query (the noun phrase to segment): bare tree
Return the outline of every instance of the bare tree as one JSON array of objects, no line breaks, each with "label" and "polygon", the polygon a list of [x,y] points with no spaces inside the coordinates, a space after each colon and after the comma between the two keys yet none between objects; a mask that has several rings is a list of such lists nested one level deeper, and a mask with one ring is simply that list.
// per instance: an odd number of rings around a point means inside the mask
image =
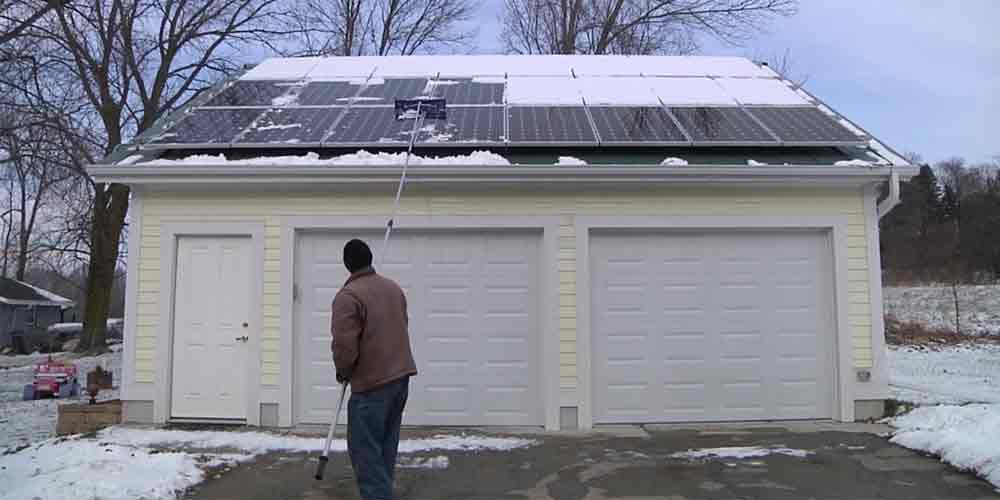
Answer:
[{"label": "bare tree", "polygon": [[58,6],[67,2],[67,0],[0,0],[0,47],[18,37],[30,27],[41,19],[51,10]]},{"label": "bare tree", "polygon": [[774,71],[793,84],[796,89],[803,87],[809,81],[809,75],[800,72],[796,70],[794,61],[790,49],[786,49],[782,54],[763,57],[754,57],[753,60],[763,61]]},{"label": "bare tree", "polygon": [[685,54],[698,50],[697,37],[705,33],[728,43],[739,43],[758,31],[773,17],[794,14],[799,0],[505,0],[501,21],[502,29],[500,38],[507,52],[525,54]]},{"label": "bare tree", "polygon": [[476,13],[479,4],[474,0],[302,0],[296,18],[303,43],[296,54],[349,56],[372,55],[408,55],[466,48],[475,36],[475,30],[468,28],[468,23]]},{"label": "bare tree", "polygon": [[[74,175],[61,161],[62,152],[58,141],[50,141],[52,132],[37,126],[13,128],[0,135],[0,147],[8,151],[7,159],[3,164],[10,182],[10,188],[7,193],[10,198],[9,222],[6,229],[5,243],[10,244],[12,236],[16,235],[17,245],[15,278],[24,281],[29,259],[37,248],[35,238],[40,215],[45,207],[55,201],[56,190],[59,185],[70,180]],[[4,274],[7,270],[7,261],[5,255]]]},{"label": "bare tree", "polygon": [[19,35],[37,46],[30,61],[18,61],[13,75],[0,75],[0,95],[16,95],[1,105],[44,116],[43,124],[60,133],[74,170],[88,183],[93,199],[89,231],[87,292],[84,322],[86,326],[78,351],[104,350],[105,324],[130,198],[130,189],[126,185],[95,183],[85,176],[84,167],[109,154],[131,137],[148,129],[155,121],[216,79],[239,68],[239,61],[253,49],[276,46],[293,31],[287,24],[293,7],[287,0],[200,0],[196,2],[149,0],[79,0],[57,5],[46,15]]}]

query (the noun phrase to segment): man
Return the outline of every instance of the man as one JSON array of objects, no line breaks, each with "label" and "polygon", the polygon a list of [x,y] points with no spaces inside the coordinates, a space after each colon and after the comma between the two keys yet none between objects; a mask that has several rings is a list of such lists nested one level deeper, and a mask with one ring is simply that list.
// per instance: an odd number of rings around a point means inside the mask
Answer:
[{"label": "man", "polygon": [[394,475],[402,415],[408,395],[409,377],[417,373],[408,335],[407,303],[404,292],[394,281],[376,274],[372,266],[372,253],[367,244],[355,238],[345,245],[343,259],[350,276],[333,301],[332,312],[333,355],[338,382],[351,384],[352,393],[348,403],[348,450],[361,495],[364,500],[391,500]]}]

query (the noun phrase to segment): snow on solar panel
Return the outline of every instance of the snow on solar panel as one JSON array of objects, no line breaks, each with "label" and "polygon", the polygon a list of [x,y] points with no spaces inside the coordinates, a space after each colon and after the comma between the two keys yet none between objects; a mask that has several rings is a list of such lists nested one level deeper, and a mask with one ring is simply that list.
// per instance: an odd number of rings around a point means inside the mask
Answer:
[{"label": "snow on solar panel", "polygon": [[665,76],[712,76],[761,77],[774,76],[768,69],[759,67],[746,58],[730,57],[624,56],[552,55],[462,55],[444,56],[427,56],[351,57],[267,59],[245,75],[243,79],[298,79],[302,78],[321,79],[367,76],[373,72],[377,77],[428,77],[436,75],[443,77],[504,76],[568,76],[574,73],[578,76],[617,76],[626,75]]},{"label": "snow on solar panel", "polygon": [[596,106],[588,109],[592,117],[602,144],[609,143],[629,143],[644,142],[667,143],[686,143],[686,138],[662,107],[610,107]]},{"label": "snow on solar panel", "polygon": [[359,100],[366,101],[370,101],[369,104],[387,104],[392,105],[396,99],[407,99],[425,95],[428,79],[424,78],[393,78],[395,79],[373,80],[364,86],[357,98]]},{"label": "snow on solar panel", "polygon": [[743,104],[792,105],[805,105],[810,103],[781,80],[760,78],[720,78],[715,80],[727,94]]},{"label": "snow on solar panel", "polygon": [[504,107],[449,107],[447,111],[447,120],[425,120],[416,141],[423,143],[459,143],[502,142],[504,138]]},{"label": "snow on solar panel", "polygon": [[861,143],[865,140],[849,130],[815,107],[808,106],[791,108],[769,108],[761,107],[746,109],[779,137],[783,142],[824,143],[836,143],[840,142]]},{"label": "snow on solar panel", "polygon": [[341,119],[324,142],[330,143],[365,144],[391,144],[395,143],[404,144],[408,143],[413,124],[413,120],[397,120],[395,110],[390,107],[356,107],[346,110]]},{"label": "snow on solar panel", "polygon": [[503,104],[504,83],[490,83],[474,81],[467,79],[443,79],[430,81],[425,90],[432,95],[444,98],[449,106],[458,105],[479,104],[483,105],[492,104]]},{"label": "snow on solar panel", "polygon": [[226,109],[209,108],[194,110],[176,124],[148,141],[147,144],[225,144],[229,143],[256,118],[262,113],[262,109]]},{"label": "snow on solar panel", "polygon": [[584,107],[563,106],[559,107],[541,107],[519,106],[509,108],[509,140],[513,143],[572,144],[596,144],[596,137],[591,126]]},{"label": "snow on solar panel", "polygon": [[234,142],[239,144],[248,143],[318,144],[330,129],[344,108],[286,108],[270,110],[261,116]]},{"label": "snow on solar panel", "polygon": [[295,86],[295,82],[255,81],[237,81],[222,90],[219,94],[213,97],[205,106],[268,106],[281,96],[289,92]]},{"label": "snow on solar panel", "polygon": [[671,111],[691,137],[694,142],[731,143],[777,143],[770,134],[739,107],[721,108],[695,107],[691,108],[671,108]]},{"label": "snow on solar panel", "polygon": [[344,81],[336,82],[312,82],[305,86],[298,95],[297,104],[302,106],[321,105],[346,105],[358,92],[362,86]]}]

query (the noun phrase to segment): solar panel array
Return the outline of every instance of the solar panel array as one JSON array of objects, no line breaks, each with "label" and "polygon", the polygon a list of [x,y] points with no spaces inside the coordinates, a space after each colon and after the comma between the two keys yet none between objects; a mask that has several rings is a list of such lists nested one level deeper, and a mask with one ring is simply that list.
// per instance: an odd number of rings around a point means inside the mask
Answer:
[{"label": "solar panel array", "polygon": [[[398,77],[373,78],[369,77],[347,77],[320,81],[266,80],[238,80],[185,113],[183,118],[144,142],[145,147],[261,147],[272,145],[324,147],[385,146],[406,146],[415,122],[397,119],[393,106],[396,99],[424,97],[443,97],[448,103],[446,120],[425,120],[414,138],[420,146],[598,146],[691,146],[861,146],[867,141],[813,105],[746,106],[739,103],[702,105],[638,104],[649,99],[641,95],[634,105],[588,105],[585,98],[576,99],[567,93],[559,104],[516,104],[505,102],[505,78],[432,78]],[[666,82],[660,79],[655,83],[662,88]]]}]

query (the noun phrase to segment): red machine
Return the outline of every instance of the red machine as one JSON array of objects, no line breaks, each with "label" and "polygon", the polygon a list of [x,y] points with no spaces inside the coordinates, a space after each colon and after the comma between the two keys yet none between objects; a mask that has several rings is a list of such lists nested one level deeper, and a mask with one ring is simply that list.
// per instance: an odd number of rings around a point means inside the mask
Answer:
[{"label": "red machine", "polygon": [[45,397],[56,397],[61,398],[74,397],[79,394],[79,383],[77,377],[78,370],[74,363],[55,360],[50,357],[34,367],[34,378],[32,383],[24,386],[23,391],[23,400],[30,400],[39,399]]}]

